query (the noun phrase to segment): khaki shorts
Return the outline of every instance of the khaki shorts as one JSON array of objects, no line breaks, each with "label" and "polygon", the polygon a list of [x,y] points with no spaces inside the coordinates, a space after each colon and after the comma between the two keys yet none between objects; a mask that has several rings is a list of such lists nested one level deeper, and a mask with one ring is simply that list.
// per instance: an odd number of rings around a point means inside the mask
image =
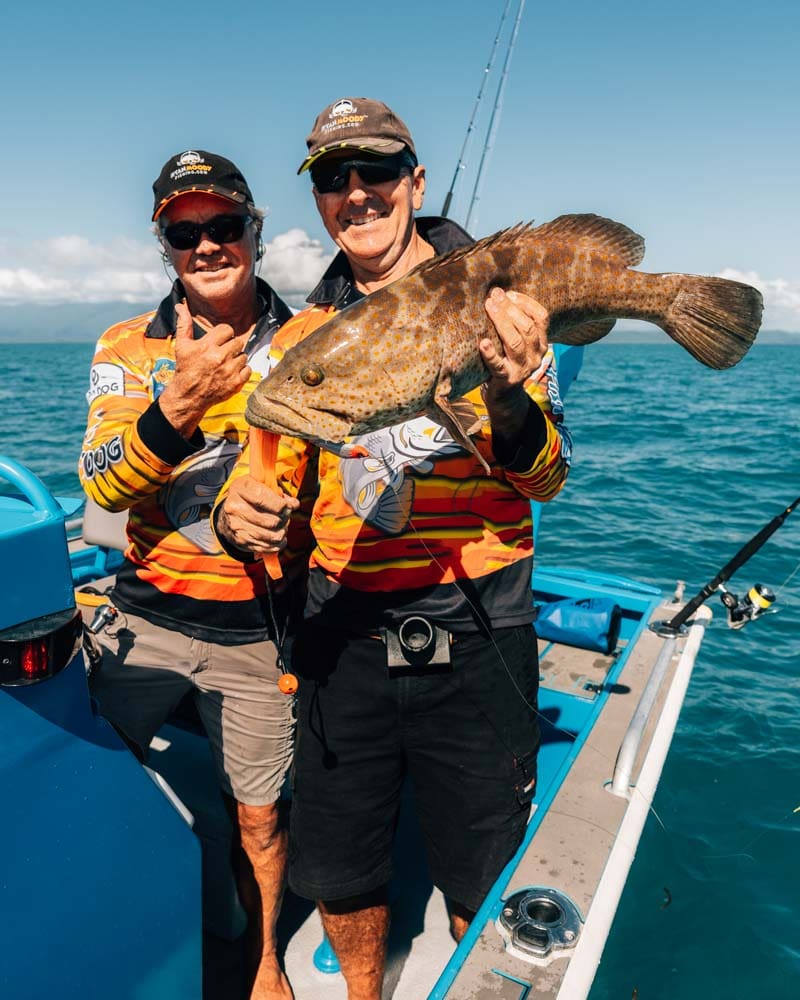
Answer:
[{"label": "khaki shorts", "polygon": [[294,728],[293,699],[279,691],[275,644],[265,641],[244,645],[223,645],[199,640],[154,625],[139,617],[121,611],[119,618],[94,638],[99,643],[102,659],[90,672],[90,691],[99,703],[101,714],[144,750],[186,693],[194,690],[196,705],[212,746],[221,789],[243,804],[262,805],[277,801],[291,760]]}]

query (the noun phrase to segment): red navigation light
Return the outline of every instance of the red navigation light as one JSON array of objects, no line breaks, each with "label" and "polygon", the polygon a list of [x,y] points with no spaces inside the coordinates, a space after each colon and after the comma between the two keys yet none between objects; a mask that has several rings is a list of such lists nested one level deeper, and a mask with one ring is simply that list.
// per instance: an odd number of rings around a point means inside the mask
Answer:
[{"label": "red navigation light", "polygon": [[19,651],[19,664],[21,672],[25,679],[32,681],[45,677],[49,672],[48,639],[43,638],[26,641]]},{"label": "red navigation light", "polygon": [[80,647],[82,628],[81,614],[74,607],[18,625],[0,632],[0,685],[14,686],[31,684],[55,676],[72,660]]}]

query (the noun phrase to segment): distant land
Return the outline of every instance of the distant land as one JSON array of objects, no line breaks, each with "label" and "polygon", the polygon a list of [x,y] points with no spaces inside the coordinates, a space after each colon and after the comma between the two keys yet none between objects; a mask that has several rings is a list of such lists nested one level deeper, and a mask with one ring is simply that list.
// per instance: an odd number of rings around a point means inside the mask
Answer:
[{"label": "distant land", "polygon": [[[85,304],[0,306],[0,343],[85,342],[94,342],[106,328],[117,322],[153,309],[153,303],[104,302]],[[602,343],[664,343],[667,336],[652,326],[622,320],[617,327]],[[758,344],[779,344],[800,346],[800,331],[762,330],[758,336]],[[303,303],[292,300],[291,304],[297,308]]]}]

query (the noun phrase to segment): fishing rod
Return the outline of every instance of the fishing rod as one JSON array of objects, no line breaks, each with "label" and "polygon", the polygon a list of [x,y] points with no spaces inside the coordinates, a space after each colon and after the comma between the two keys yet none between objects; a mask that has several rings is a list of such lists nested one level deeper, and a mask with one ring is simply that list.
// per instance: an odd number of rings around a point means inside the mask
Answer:
[{"label": "fishing rod", "polygon": [[485,87],[492,69],[499,42],[512,0],[506,0],[489,59],[484,69],[482,78],[478,93],[459,156],[450,187],[447,193],[441,215],[446,218],[448,214],[457,182],[460,175],[465,169],[465,156],[468,145],[475,127],[475,121],[479,110]]},{"label": "fishing rod", "polygon": [[[477,203],[479,201],[484,169],[488,161],[499,124],[500,113],[502,106],[502,101],[513,52],[524,8],[525,0],[520,0],[516,17],[507,49],[502,74],[498,87],[482,154],[465,223],[465,228],[469,233]],[[474,224],[478,224],[476,215]]]},{"label": "fishing rod", "polygon": [[742,599],[725,588],[724,584],[738,569],[754,555],[800,503],[799,497],[753,536],[719,572],[716,576],[669,621],[654,623],[652,627],[659,635],[670,636],[678,634],[684,624],[716,590],[720,591],[722,601],[728,611],[728,625],[737,630],[766,612],[775,601],[775,596],[769,588],[756,583]]}]

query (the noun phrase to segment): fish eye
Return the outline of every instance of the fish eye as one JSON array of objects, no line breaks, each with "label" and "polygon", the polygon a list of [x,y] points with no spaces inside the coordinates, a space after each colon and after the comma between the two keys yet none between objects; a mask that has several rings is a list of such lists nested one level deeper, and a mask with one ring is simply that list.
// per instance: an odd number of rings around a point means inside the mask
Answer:
[{"label": "fish eye", "polygon": [[311,365],[303,368],[300,373],[301,380],[307,385],[313,387],[320,385],[323,381],[325,376],[322,367],[315,365]]}]

